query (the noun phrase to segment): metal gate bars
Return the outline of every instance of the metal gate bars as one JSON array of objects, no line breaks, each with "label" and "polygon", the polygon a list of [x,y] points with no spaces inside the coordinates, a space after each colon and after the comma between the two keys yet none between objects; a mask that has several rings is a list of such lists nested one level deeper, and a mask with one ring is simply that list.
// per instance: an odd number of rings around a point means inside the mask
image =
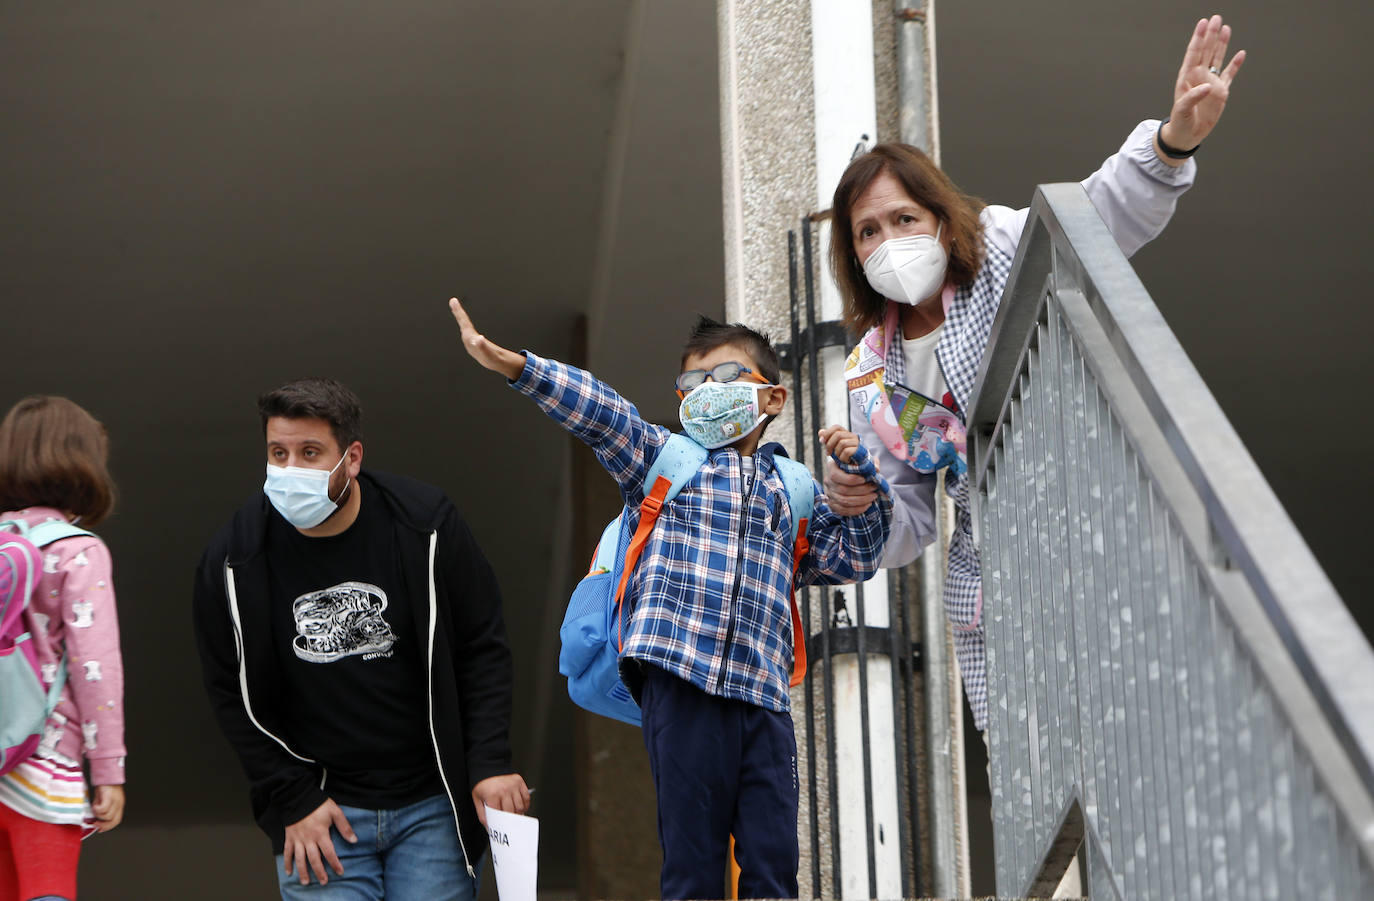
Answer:
[{"label": "metal gate bars", "polygon": [[[905,898],[921,892],[921,856],[917,839],[919,816],[916,698],[920,654],[912,599],[903,577],[885,591],[879,583],[805,589],[801,594],[801,614],[811,667],[810,676],[793,694],[794,706],[799,698],[804,710],[802,816],[809,827],[810,873],[802,873],[802,893],[815,898],[880,897],[880,885],[895,888],[896,870],[900,870],[900,890]],[[815,433],[822,424],[821,389],[842,390],[844,385],[822,386],[819,359],[828,347],[843,354],[851,342],[840,322],[817,322],[814,244],[817,240],[816,217],[808,216],[788,236],[790,304],[790,343],[779,346],[783,369],[790,372],[795,424],[795,455],[821,477],[825,455]]]}]

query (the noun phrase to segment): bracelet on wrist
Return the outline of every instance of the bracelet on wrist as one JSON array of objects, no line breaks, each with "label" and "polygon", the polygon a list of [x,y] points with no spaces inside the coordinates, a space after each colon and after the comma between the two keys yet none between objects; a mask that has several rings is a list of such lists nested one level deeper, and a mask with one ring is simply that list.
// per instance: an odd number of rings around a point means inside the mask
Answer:
[{"label": "bracelet on wrist", "polygon": [[1172,159],[1186,159],[1193,156],[1201,145],[1199,144],[1188,150],[1182,150],[1172,147],[1166,143],[1162,136],[1162,128],[1170,121],[1170,117],[1166,116],[1161,122],[1158,130],[1156,134],[1156,140],[1161,151],[1168,157]]}]

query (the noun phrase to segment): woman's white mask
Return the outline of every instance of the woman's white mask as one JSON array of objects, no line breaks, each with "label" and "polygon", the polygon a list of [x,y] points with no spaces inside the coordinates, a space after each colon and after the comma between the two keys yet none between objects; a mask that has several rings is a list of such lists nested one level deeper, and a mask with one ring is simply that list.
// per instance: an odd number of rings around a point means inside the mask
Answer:
[{"label": "woman's white mask", "polygon": [[889,239],[881,244],[866,260],[863,267],[869,284],[886,298],[911,305],[919,304],[939,291],[945,279],[948,257],[939,239],[943,223],[939,223],[936,236],[920,235]]}]

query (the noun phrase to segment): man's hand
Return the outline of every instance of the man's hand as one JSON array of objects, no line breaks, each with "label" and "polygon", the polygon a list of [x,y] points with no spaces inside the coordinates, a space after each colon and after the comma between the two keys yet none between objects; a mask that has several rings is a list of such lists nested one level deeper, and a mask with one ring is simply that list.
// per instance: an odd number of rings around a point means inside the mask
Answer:
[{"label": "man's hand", "polygon": [[[836,425],[820,430],[818,434],[827,454],[825,465],[824,485],[827,501],[834,512],[841,516],[851,516],[863,514],[878,498],[878,487],[863,476],[842,471],[836,464],[835,459],[848,463],[860,444],[858,437],[847,429]],[[878,469],[879,461],[877,456],[872,456],[874,467]]]},{"label": "man's hand", "polygon": [[122,785],[100,785],[95,787],[95,795],[92,805],[93,812],[97,820],[96,829],[100,832],[107,832],[115,828],[121,823],[125,804],[125,793]]},{"label": "man's hand", "polygon": [[302,886],[310,883],[309,872],[313,871],[318,882],[322,885],[329,883],[325,863],[339,875],[343,875],[344,870],[337,856],[330,834],[330,826],[334,827],[344,839],[351,843],[358,841],[354,831],[340,808],[332,799],[328,799],[314,811],[299,821],[285,828],[284,868],[286,875],[296,874]]},{"label": "man's hand", "polygon": [[[1174,100],[1169,119],[1157,136],[1174,149],[1185,150],[1199,146],[1217,124],[1226,105],[1232,83],[1246,58],[1245,50],[1237,51],[1227,65],[1225,59],[1232,32],[1231,26],[1224,24],[1219,14],[1197,22],[1185,53],[1175,84]],[[1172,166],[1182,165],[1185,160],[1168,158],[1157,148],[1157,153],[1162,161]]]},{"label": "man's hand", "polygon": [[513,813],[522,814],[529,809],[530,792],[522,776],[518,774],[499,775],[479,781],[472,789],[472,797],[480,822],[485,826],[485,807]]},{"label": "man's hand", "polygon": [[458,298],[450,298],[449,305],[452,315],[460,327],[462,343],[471,357],[485,368],[502,374],[511,380],[518,379],[524,367],[525,359],[523,354],[513,352],[490,341],[476,330]]}]

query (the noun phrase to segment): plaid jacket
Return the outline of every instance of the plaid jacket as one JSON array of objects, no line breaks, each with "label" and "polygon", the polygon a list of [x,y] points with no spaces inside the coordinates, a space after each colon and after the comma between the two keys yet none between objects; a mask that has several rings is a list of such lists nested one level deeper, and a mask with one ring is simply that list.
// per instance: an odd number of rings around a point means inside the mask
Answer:
[{"label": "plaid jacket", "polygon": [[[790,708],[788,685],[794,655],[790,607],[793,574],[791,516],[784,483],[772,460],[781,447],[770,443],[757,451],[755,475],[746,493],[740,453],[729,447],[711,451],[706,463],[661,512],[626,591],[634,606],[622,656],[663,668],[710,694],[782,712]],[[633,405],[585,371],[527,353],[525,368],[512,385],[589,446],[620,487],[631,531],[637,523],[647,471],[668,438],[670,430],[644,421]],[[820,485],[813,483],[814,509],[806,531],[810,547],[796,574],[796,584],[840,584],[866,580],[877,570],[891,515],[891,495],[863,447],[846,470],[866,476],[881,487],[880,501],[860,516],[842,517],[830,510]]]},{"label": "plaid jacket", "polygon": [[[1197,167],[1191,159],[1183,167],[1169,167],[1156,157],[1152,144],[1160,122],[1150,119],[1139,123],[1115,154],[1081,184],[1124,253],[1129,257],[1160,233],[1173,214],[1178,197],[1192,185]],[[964,419],[976,377],[1029,211],[990,206],[980,216],[987,256],[971,285],[958,289],[948,307],[935,355],[960,417]],[[953,629],[956,656],[967,697],[978,729],[986,730],[988,699],[979,553],[972,536],[968,475],[946,479],[946,490],[955,502],[956,522],[950,541],[943,602]],[[899,512],[898,530],[916,533],[893,544],[928,543],[936,538],[935,476],[917,473],[889,455],[860,410],[851,414],[852,427],[863,443],[882,457],[899,501],[910,508]],[[901,342],[885,335],[884,354],[885,380],[905,384],[905,360]],[[905,565],[915,554],[889,553],[884,566]]]}]

